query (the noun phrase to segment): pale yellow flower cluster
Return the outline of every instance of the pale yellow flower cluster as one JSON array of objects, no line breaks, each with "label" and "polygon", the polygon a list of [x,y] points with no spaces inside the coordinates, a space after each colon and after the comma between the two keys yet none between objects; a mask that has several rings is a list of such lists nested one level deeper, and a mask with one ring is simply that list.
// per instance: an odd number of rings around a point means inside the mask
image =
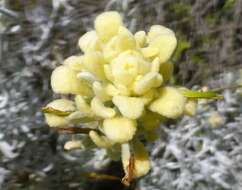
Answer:
[{"label": "pale yellow flower cluster", "polygon": [[[106,148],[111,158],[116,158],[117,153],[121,154],[123,165],[126,172],[128,167],[130,158],[134,157],[134,177],[139,177],[144,175],[150,170],[150,164],[148,154],[144,146],[138,139],[143,138],[149,141],[155,140],[158,136],[156,131],[163,119],[168,118],[175,119],[184,114],[192,115],[195,111],[196,103],[184,97],[178,88],[165,86],[172,75],[173,65],[168,61],[176,48],[177,42],[175,35],[172,30],[160,25],[153,25],[148,32],[140,31],[133,34],[124,26],[121,16],[116,12],[110,11],[100,14],[95,21],[95,29],[86,33],[80,38],[78,44],[84,55],[77,55],[67,58],[62,65],[56,68],[53,72],[51,78],[51,85],[54,92],[61,94],[73,94],[73,100],[61,99],[55,100],[46,106],[63,113],[62,115],[51,112],[45,114],[47,123],[52,127],[60,127],[70,125],[85,124],[90,125],[92,129],[89,134],[90,138],[97,147]],[[76,143],[70,143],[66,145],[67,149],[71,147],[81,146],[79,141]]]}]

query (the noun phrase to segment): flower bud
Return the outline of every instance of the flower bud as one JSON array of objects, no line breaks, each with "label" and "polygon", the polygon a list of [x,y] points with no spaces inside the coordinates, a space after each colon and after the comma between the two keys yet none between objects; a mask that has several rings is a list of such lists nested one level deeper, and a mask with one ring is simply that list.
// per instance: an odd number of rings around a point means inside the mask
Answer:
[{"label": "flower bud", "polygon": [[100,51],[101,49],[101,44],[98,38],[96,31],[92,30],[93,31],[90,31],[86,33],[79,39],[78,44],[80,48],[84,53],[89,52],[96,51]]},{"label": "flower bud", "polygon": [[89,136],[94,143],[95,144],[99,147],[102,148],[108,148],[112,146],[114,144],[108,139],[106,139],[108,138],[102,135],[99,135],[98,133],[94,131],[90,131],[89,134]]},{"label": "flower bud", "polygon": [[[71,100],[62,99],[58,99],[49,103],[46,107],[48,107],[65,112],[74,111],[75,111],[76,108],[75,107],[74,102],[70,101]],[[45,116],[46,121],[49,126],[51,127],[55,127],[64,126],[68,124],[68,121],[65,116],[59,116],[55,114],[50,113],[46,113]]]},{"label": "flower bud", "polygon": [[99,38],[104,42],[106,42],[112,38],[113,36],[117,34],[120,26],[122,26],[122,19],[118,12],[112,11],[107,11],[109,12],[105,12],[97,16],[96,20],[95,21],[95,28]]},{"label": "flower bud", "polygon": [[176,88],[170,87],[165,87],[160,90],[160,94],[159,98],[152,102],[149,108],[151,111],[156,112],[168,118],[172,118],[174,119],[182,115],[184,111],[186,100],[186,99]]},{"label": "flower bud", "polygon": [[71,69],[66,66],[59,66],[52,72],[51,79],[51,84],[53,91],[57,93],[68,94],[79,94],[87,96],[90,96],[92,93],[90,89],[87,85],[77,78],[77,73]]},{"label": "flower bud", "polygon": [[125,96],[114,96],[112,100],[115,105],[115,107],[116,105],[123,116],[131,119],[135,119],[139,118],[142,114],[144,109],[144,100],[143,102],[142,98],[129,97]]},{"label": "flower bud", "polygon": [[94,113],[98,116],[104,118],[110,118],[114,117],[116,113],[114,109],[107,107],[106,107],[100,99],[96,97],[94,97],[91,102],[91,108]]},{"label": "flower bud", "polygon": [[107,137],[108,138],[115,143],[124,143],[130,141],[133,137],[136,131],[136,121],[134,120],[123,117],[114,117],[116,118],[106,119],[104,120],[103,124],[103,128],[102,128],[104,133]]}]

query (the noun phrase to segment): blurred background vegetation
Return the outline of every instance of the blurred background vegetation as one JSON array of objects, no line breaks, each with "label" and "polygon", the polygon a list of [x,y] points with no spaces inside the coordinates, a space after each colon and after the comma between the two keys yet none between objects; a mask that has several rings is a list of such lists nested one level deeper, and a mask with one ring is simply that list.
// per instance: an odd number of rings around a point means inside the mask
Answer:
[{"label": "blurred background vegetation", "polygon": [[[44,123],[42,115],[39,111],[41,106],[53,98],[49,83],[51,71],[67,57],[80,52],[77,46],[78,38],[84,33],[92,28],[94,19],[96,15],[106,10],[118,10],[123,16],[126,24],[133,32],[139,30],[148,30],[151,25],[156,24],[164,25],[174,30],[179,41],[177,49],[172,60],[175,66],[175,77],[172,83],[184,85],[188,87],[210,85],[211,88],[223,87],[224,84],[210,82],[219,79],[221,73],[226,73],[230,71],[235,73],[242,68],[242,0],[119,0],[25,0],[0,0],[0,138],[0,167],[4,176],[1,189],[82,189],[79,182],[83,179],[80,175],[79,160],[73,160],[63,153],[61,141],[57,133],[50,131]],[[86,189],[103,189],[101,185],[95,186],[92,182],[92,188],[89,183]],[[45,166],[51,167],[50,173],[41,171]],[[62,159],[66,156],[70,159]],[[111,169],[111,173],[115,170]]]}]

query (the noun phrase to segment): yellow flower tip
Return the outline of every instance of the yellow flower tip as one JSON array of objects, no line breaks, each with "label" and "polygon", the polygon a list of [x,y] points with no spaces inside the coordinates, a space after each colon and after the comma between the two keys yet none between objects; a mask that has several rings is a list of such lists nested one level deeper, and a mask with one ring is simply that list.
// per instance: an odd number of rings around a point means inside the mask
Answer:
[{"label": "yellow flower tip", "polygon": [[88,115],[93,116],[93,110],[92,112],[91,108],[84,98],[83,96],[78,95],[76,96],[75,97],[75,103],[78,110],[82,112],[87,114]]},{"label": "yellow flower tip", "polygon": [[106,139],[108,138],[102,135],[99,135],[97,132],[92,130],[92,131],[89,132],[89,136],[96,146],[100,147],[101,148],[108,148],[112,146],[114,144],[108,139]]},{"label": "yellow flower tip", "polygon": [[93,89],[94,93],[100,100],[104,102],[112,99],[110,95],[108,95],[108,93],[106,91],[106,87],[101,84],[101,83],[96,81],[96,82],[93,83]]},{"label": "yellow flower tip", "polygon": [[161,89],[160,93],[160,97],[153,102],[151,104],[149,107],[150,110],[168,118],[176,119],[177,118],[183,114],[185,107],[186,99],[176,88],[170,87],[165,87]]},{"label": "yellow flower tip", "polygon": [[106,92],[108,95],[113,97],[114,96],[120,95],[119,94],[119,89],[113,85],[112,84],[108,84],[106,87]]},{"label": "yellow flower tip", "polygon": [[134,36],[135,39],[137,43],[138,47],[142,48],[142,46],[143,48],[147,40],[145,31],[139,31],[135,33]]},{"label": "yellow flower tip", "polygon": [[[48,107],[54,108],[54,109],[62,111],[75,111],[76,108],[75,107],[74,102],[70,101],[71,100],[62,99],[58,99],[49,103],[47,106]],[[63,126],[68,125],[68,120],[66,120],[66,117],[62,116],[58,116],[54,114],[48,113],[47,113],[43,115],[45,115],[46,123],[51,127],[59,127]]]},{"label": "yellow flower tip", "polygon": [[148,31],[147,37],[149,41],[153,40],[154,38],[160,35],[174,35],[174,32],[170,29],[164,26],[160,25],[152,25],[150,28],[149,33]]},{"label": "yellow flower tip", "polygon": [[142,114],[144,109],[144,102],[142,98],[129,97],[125,96],[114,96],[112,100],[115,105],[115,107],[116,105],[123,116],[131,119],[135,119],[139,118]]},{"label": "yellow flower tip", "polygon": [[109,139],[115,143],[123,143],[127,142],[131,140],[135,134],[136,130],[136,125],[137,125],[135,120],[130,119],[123,117],[114,117],[116,118],[106,119],[104,120],[103,125],[103,131],[104,133],[107,137]]},{"label": "yellow flower tip", "polygon": [[175,35],[173,31],[163,26],[159,25],[155,25],[153,26],[152,26],[148,34],[149,44],[148,48],[157,48],[159,53],[158,53],[161,63],[163,63],[169,60],[169,59],[173,53],[177,45],[177,40]]},{"label": "yellow flower tip", "polygon": [[139,71],[139,58],[131,53],[133,52],[127,51],[120,54],[120,55],[111,62],[111,67],[112,73],[114,77],[115,82],[118,83],[125,85],[129,85],[133,82]]},{"label": "yellow flower tip", "polygon": [[113,81],[114,79],[114,77],[112,73],[111,66],[109,64],[105,64],[104,67],[104,72],[106,77],[109,81]]},{"label": "yellow flower tip", "polygon": [[68,67],[66,66],[59,66],[52,72],[51,79],[51,86],[53,90],[55,93],[68,94],[80,94],[90,96],[92,93],[89,87],[77,78],[77,73]]},{"label": "yellow flower tip", "polygon": [[145,148],[143,144],[140,142],[138,141],[133,144],[133,154],[131,153],[131,149],[129,144],[123,144],[121,148],[121,154],[123,167],[125,171],[125,173],[128,173],[129,164],[130,160],[130,157],[133,156],[134,160],[133,177],[137,178],[146,175],[149,171],[151,167],[148,153]]},{"label": "yellow flower tip", "polygon": [[151,58],[157,56],[159,52],[159,49],[155,47],[145,47],[141,49],[142,55],[146,58]]},{"label": "yellow flower tip", "polygon": [[72,56],[68,57],[68,58],[64,60],[64,65],[68,66],[69,68],[77,72],[81,71],[83,69],[82,60],[82,56]]},{"label": "yellow flower tip", "polygon": [[118,33],[119,29],[119,27],[123,25],[122,19],[119,13],[115,11],[107,11],[97,16],[95,20],[95,28],[97,33],[99,37],[103,42],[107,42],[109,40]]},{"label": "yellow flower tip", "polygon": [[78,44],[80,48],[84,53],[94,51],[100,51],[101,49],[101,44],[98,38],[96,31],[92,30],[92,31],[87,32],[79,39]]},{"label": "yellow flower tip", "polygon": [[122,51],[136,49],[136,41],[134,37],[130,31],[126,28],[122,26],[119,28],[119,32],[117,36],[117,42],[116,40],[117,45],[116,45],[119,51],[122,52]]},{"label": "yellow flower tip", "polygon": [[194,116],[196,113],[197,105],[197,101],[192,99],[188,99],[185,105],[184,113],[187,115],[192,116]]},{"label": "yellow flower tip", "polygon": [[79,149],[82,148],[82,142],[78,140],[70,140],[72,141],[67,141],[64,146],[64,149],[67,150]]},{"label": "yellow flower tip", "polygon": [[97,97],[94,97],[91,102],[91,108],[94,113],[98,116],[102,118],[110,118],[114,117],[116,113],[114,109],[110,108],[105,106],[103,102]]},{"label": "yellow flower tip", "polygon": [[165,82],[170,80],[173,74],[174,66],[171,62],[164,62],[166,63],[162,63],[160,66],[160,71],[159,71],[163,78]]},{"label": "yellow flower tip", "polygon": [[154,72],[150,72],[145,75],[139,80],[135,82],[133,90],[136,94],[140,95],[144,94],[150,90],[151,89],[155,87],[159,87],[162,84],[163,80],[162,76],[158,73]]}]

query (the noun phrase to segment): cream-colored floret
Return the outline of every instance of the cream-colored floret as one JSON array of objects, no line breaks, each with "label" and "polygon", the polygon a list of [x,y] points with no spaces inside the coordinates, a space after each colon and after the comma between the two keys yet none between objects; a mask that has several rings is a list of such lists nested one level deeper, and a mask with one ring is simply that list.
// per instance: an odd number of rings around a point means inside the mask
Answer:
[{"label": "cream-colored floret", "polygon": [[131,97],[123,96],[114,96],[112,100],[115,105],[115,107],[116,105],[123,116],[131,119],[135,119],[139,118],[142,114],[144,109],[144,102],[142,98]]},{"label": "cream-colored floret", "polygon": [[118,33],[119,29],[119,27],[123,25],[122,20],[122,19],[119,13],[114,11],[107,11],[97,16],[95,20],[95,28],[99,38],[104,42],[106,42],[109,40]]},{"label": "cream-colored floret", "polygon": [[108,139],[106,139],[108,138],[102,135],[100,135],[95,131],[90,131],[89,134],[89,136],[94,143],[95,144],[99,147],[102,148],[108,148],[112,146],[114,144]]},{"label": "cream-colored floret", "polygon": [[88,115],[92,116],[93,114],[93,110],[92,112],[91,108],[84,98],[83,96],[78,95],[76,96],[75,97],[75,103],[78,110],[82,112],[87,114]]},{"label": "cream-colored floret", "polygon": [[72,56],[68,57],[66,60],[65,58],[64,65],[66,65],[71,69],[77,72],[81,71],[83,68],[82,60],[82,56]]},{"label": "cream-colored floret", "polygon": [[104,72],[106,77],[109,81],[113,81],[114,79],[114,77],[112,73],[111,66],[109,64],[105,64],[104,67]]},{"label": "cream-colored floret", "polygon": [[120,27],[119,29],[119,33],[108,42],[104,47],[103,52],[105,60],[109,62],[111,61],[121,53],[128,50],[135,50],[136,48],[136,42],[134,37],[130,31],[126,28],[124,27]]},{"label": "cream-colored floret", "polygon": [[[134,143],[132,153],[133,151],[134,163],[134,167],[133,174],[135,178],[140,177],[145,175],[149,172],[150,168],[150,162],[149,158],[148,153],[145,149],[144,145],[140,142],[138,142],[138,141]],[[123,144],[121,148],[121,154],[123,166],[123,168],[125,171],[125,173],[128,173],[129,164],[131,155],[132,155],[131,150],[131,148],[129,144]]]},{"label": "cream-colored floret", "polygon": [[94,51],[100,51],[101,49],[101,44],[98,38],[96,31],[92,30],[93,31],[90,31],[86,33],[79,39],[78,44],[80,48],[84,53]]},{"label": "cream-colored floret", "polygon": [[150,29],[147,35],[148,40],[150,41],[156,38],[157,36],[162,35],[174,35],[174,32],[170,29],[164,26],[160,25],[152,25],[150,28]]},{"label": "cream-colored floret", "polygon": [[92,93],[90,89],[87,85],[77,78],[77,73],[68,67],[66,66],[59,66],[52,72],[51,79],[51,84],[52,88],[55,93],[68,94],[79,94],[83,95],[90,96]]},{"label": "cream-colored floret", "polygon": [[121,54],[111,62],[111,67],[115,82],[118,83],[125,85],[130,85],[134,80],[138,74],[139,68],[139,59],[135,56],[131,55],[129,52],[125,52]]},{"label": "cream-colored floret", "polygon": [[99,98],[95,97],[94,97],[91,102],[91,108],[94,113],[98,116],[104,118],[110,118],[114,117],[116,113],[114,109],[112,108],[106,107],[104,104]]},{"label": "cream-colored floret", "polygon": [[106,86],[105,86],[99,82],[98,83],[97,81],[93,83],[93,89],[94,93],[100,100],[104,102],[112,99],[110,95],[107,94],[106,90]]},{"label": "cream-colored floret", "polygon": [[162,83],[163,81],[162,77],[159,73],[155,72],[150,72],[145,75],[139,80],[134,83],[134,87],[133,90],[136,94],[141,95],[147,92],[151,89],[155,87],[159,87]]},{"label": "cream-colored floret", "polygon": [[[75,111],[76,108],[75,107],[74,102],[66,99],[58,99],[49,103],[46,107],[49,107],[57,110],[64,111]],[[59,116],[54,114],[48,113],[46,113],[45,116],[46,121],[49,126],[52,127],[59,127],[63,126],[68,125],[69,122],[67,121],[65,116]]]},{"label": "cream-colored floret", "polygon": [[173,31],[163,26],[159,25],[153,25],[148,33],[149,45],[147,48],[159,49],[158,50],[158,55],[160,59],[161,63],[168,61],[175,49],[177,44],[177,40],[175,35]]},{"label": "cream-colored floret", "polygon": [[134,36],[137,44],[139,48],[145,47],[144,46],[147,40],[146,38],[146,34],[145,31],[139,31],[135,33]]},{"label": "cream-colored floret", "polygon": [[130,119],[123,117],[114,117],[116,118],[106,119],[104,120],[103,125],[103,131],[106,136],[112,141],[116,143],[123,143],[127,142],[131,140],[135,134],[136,130],[136,125],[137,125],[135,120]]},{"label": "cream-colored floret", "polygon": [[152,102],[149,108],[151,111],[156,112],[168,118],[172,118],[174,119],[182,115],[184,111],[185,107],[186,99],[176,88],[170,87],[165,87],[160,90],[160,94],[159,98]]}]

